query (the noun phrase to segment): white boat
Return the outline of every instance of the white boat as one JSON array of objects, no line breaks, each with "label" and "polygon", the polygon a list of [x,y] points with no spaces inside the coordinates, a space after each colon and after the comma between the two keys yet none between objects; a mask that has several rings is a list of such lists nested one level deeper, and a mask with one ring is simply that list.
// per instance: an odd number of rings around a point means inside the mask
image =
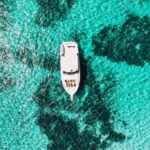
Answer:
[{"label": "white boat", "polygon": [[60,60],[61,58],[60,62],[61,74],[61,78],[63,85],[64,88],[66,92],[70,95],[71,99],[72,102],[73,100],[73,96],[77,91],[79,86],[80,80],[80,66],[79,57],[78,44],[72,41],[70,42],[64,42],[61,44],[60,51]]}]

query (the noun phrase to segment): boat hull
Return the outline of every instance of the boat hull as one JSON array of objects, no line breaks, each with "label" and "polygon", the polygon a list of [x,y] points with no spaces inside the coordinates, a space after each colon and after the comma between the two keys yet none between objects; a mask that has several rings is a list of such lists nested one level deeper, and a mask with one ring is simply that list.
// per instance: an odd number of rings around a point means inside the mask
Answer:
[{"label": "boat hull", "polygon": [[79,56],[78,47],[76,43],[74,42],[64,42],[61,46],[61,58],[60,62],[61,74],[61,78],[63,86],[66,92],[71,96],[71,100],[73,100],[73,96],[77,91],[79,87],[80,81],[80,65]]}]

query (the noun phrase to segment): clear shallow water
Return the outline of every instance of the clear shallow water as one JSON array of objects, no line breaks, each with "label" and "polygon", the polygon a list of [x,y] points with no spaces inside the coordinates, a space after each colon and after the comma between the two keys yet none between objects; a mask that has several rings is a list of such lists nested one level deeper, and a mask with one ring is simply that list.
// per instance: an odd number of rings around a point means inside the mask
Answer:
[{"label": "clear shallow water", "polygon": [[[17,0],[15,1],[1,1],[0,4],[0,101],[0,149],[61,149],[59,150],[74,149],[141,149],[148,150],[150,141],[149,133],[150,97],[150,42],[149,33],[150,35],[149,1],[119,1],[115,0],[111,1],[85,1],[83,2],[79,0],[58,2],[58,0],[52,2],[48,1],[32,0],[29,2],[25,0],[21,1]],[[72,104],[70,98],[64,91],[61,84],[59,68],[59,47],[62,41],[74,40],[79,43],[82,73],[81,86]]]}]

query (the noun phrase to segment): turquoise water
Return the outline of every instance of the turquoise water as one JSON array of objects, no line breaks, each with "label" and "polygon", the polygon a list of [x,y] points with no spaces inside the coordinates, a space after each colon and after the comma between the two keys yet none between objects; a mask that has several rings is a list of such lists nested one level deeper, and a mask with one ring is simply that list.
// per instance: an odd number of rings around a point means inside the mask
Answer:
[{"label": "turquoise water", "polygon": [[[1,0],[0,3],[0,149],[9,150],[33,150],[41,149],[60,150],[98,150],[102,149],[127,150],[148,150],[150,146],[150,101],[150,24],[150,0],[138,0],[134,1],[128,0],[100,0],[87,0],[83,1],[79,0],[66,0],[62,1],[58,0],[50,1],[52,0],[18,0],[14,1],[10,0]],[[59,67],[59,47],[62,42],[73,40],[79,44],[79,48],[81,68],[81,84],[79,89],[74,98],[74,102],[70,102],[70,98],[64,90],[61,83]]]}]

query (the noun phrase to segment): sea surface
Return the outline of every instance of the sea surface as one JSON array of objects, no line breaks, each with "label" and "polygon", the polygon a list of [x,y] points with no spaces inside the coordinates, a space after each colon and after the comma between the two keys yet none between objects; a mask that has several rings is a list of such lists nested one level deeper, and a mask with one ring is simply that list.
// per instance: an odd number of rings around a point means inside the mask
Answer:
[{"label": "sea surface", "polygon": [[[0,150],[102,150],[150,150],[150,0],[52,0],[0,0]],[[75,95],[72,103],[70,97],[64,90],[62,86],[60,74],[60,44],[64,41],[74,41],[78,43],[81,68],[81,83],[78,91]]]}]

